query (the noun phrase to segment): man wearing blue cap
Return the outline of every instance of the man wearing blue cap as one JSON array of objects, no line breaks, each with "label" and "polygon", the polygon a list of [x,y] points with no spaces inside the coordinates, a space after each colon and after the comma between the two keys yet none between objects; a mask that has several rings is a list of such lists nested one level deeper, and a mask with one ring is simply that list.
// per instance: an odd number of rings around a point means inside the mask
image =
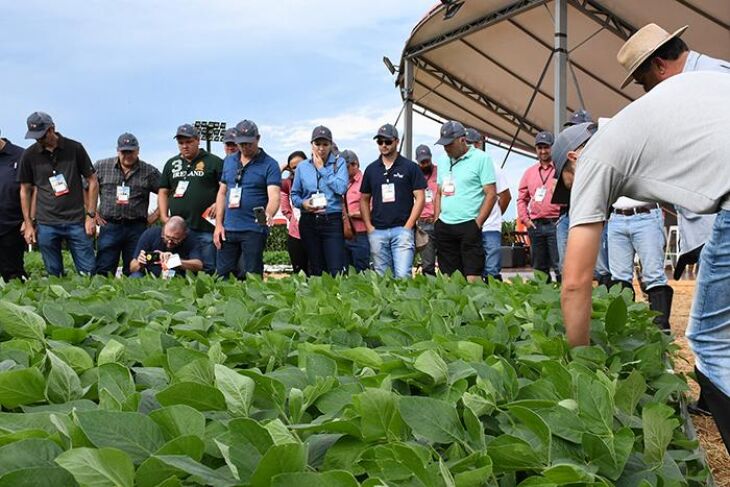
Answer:
[{"label": "man wearing blue cap", "polygon": [[239,151],[236,141],[237,132],[235,127],[227,129],[224,133],[222,141],[224,145],[224,149],[225,157],[226,157]]},{"label": "man wearing blue cap", "polygon": [[180,152],[165,163],[160,182],[158,203],[161,222],[166,223],[170,216],[181,216],[186,220],[190,237],[195,239],[200,243],[204,266],[203,270],[207,273],[213,273],[216,268],[216,249],[213,243],[213,232],[215,225],[215,205],[223,163],[221,159],[199,147],[200,135],[197,129],[189,124],[182,124],[177,130],[175,137]]},{"label": "man wearing blue cap", "polygon": [[159,215],[158,210],[148,215],[150,194],[158,192],[160,176],[159,170],[139,158],[139,142],[132,133],[124,133],[117,139],[117,156],[97,161],[95,167],[99,183],[99,207],[97,212],[96,221],[100,228],[97,243],[97,260],[96,273],[106,275],[115,273],[121,256],[122,260],[122,271],[124,275],[130,275],[129,264],[136,257],[134,253],[138,240],[149,224],[154,223]]},{"label": "man wearing blue cap", "polygon": [[[19,180],[21,184],[20,197],[24,223],[24,237],[28,244],[38,243],[46,270],[50,275],[59,276],[63,274],[62,241],[66,240],[78,273],[93,275],[95,268],[95,258],[92,238],[96,230],[95,222],[98,191],[98,181],[88,154],[81,144],[56,132],[54,122],[47,113],[35,112],[28,117],[26,138],[37,140],[24,153],[20,163]],[[36,209],[37,229],[31,215],[31,210],[34,187],[36,191]],[[88,193],[84,192],[82,177],[88,181]]]},{"label": "man wearing blue cap", "polygon": [[0,138],[0,256],[0,277],[7,282],[14,278],[21,278],[25,276],[24,261],[25,242],[23,236],[23,216],[20,204],[20,186],[17,179],[19,163],[23,153],[23,149],[13,144],[6,138]]},{"label": "man wearing blue cap", "polygon": [[[257,125],[249,120],[242,120],[236,127],[236,141],[240,151],[229,155],[225,159],[216,201],[216,223],[214,235],[214,242],[218,252],[216,273],[226,278],[233,274],[240,279],[245,279],[247,274],[256,274],[262,277],[264,268],[263,253],[274,216],[278,210],[280,201],[281,175],[278,163],[259,146],[260,136]],[[243,268],[237,269],[240,259]]]}]

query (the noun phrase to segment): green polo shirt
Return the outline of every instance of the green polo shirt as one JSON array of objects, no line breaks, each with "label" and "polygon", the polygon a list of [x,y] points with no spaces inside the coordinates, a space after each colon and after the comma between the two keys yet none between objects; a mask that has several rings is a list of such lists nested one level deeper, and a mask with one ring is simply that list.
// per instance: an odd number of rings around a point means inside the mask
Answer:
[{"label": "green polo shirt", "polygon": [[[202,213],[215,202],[219,186],[223,165],[222,159],[201,149],[192,162],[185,161],[179,154],[166,162],[160,180],[160,188],[167,188],[169,192],[168,196],[170,215],[183,217],[191,230],[213,232],[214,227],[202,217]],[[174,196],[179,181],[189,181],[188,187],[183,196],[178,198]]]},{"label": "green polo shirt", "polygon": [[[438,185],[442,190],[439,220],[448,224],[456,224],[476,219],[478,215],[485,196],[483,186],[489,184],[495,184],[496,179],[492,159],[483,151],[471,147],[465,155],[455,161],[445,157],[438,165]],[[443,183],[450,175],[455,184],[455,193],[449,197],[443,194]]]}]

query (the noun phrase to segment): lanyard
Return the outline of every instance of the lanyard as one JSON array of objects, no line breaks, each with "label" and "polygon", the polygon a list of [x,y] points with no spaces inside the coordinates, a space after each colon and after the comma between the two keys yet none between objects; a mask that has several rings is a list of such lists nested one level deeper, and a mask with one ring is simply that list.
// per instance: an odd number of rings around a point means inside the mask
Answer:
[{"label": "lanyard", "polygon": [[52,150],[54,151],[46,151],[49,152],[49,156],[52,169],[52,175],[56,176],[57,172],[56,170],[57,162],[57,149]]},{"label": "lanyard", "polygon": [[547,172],[547,176],[543,179],[542,172],[542,166],[538,166],[538,174],[542,182],[542,186],[545,186],[550,176],[551,168],[552,167],[548,167]]},{"label": "lanyard", "polygon": [[[386,179],[386,183],[389,184],[390,182],[390,178],[391,174],[395,168],[395,167],[397,160],[393,162],[393,163],[389,169],[385,169],[384,174],[383,174]],[[383,161],[383,165],[385,168],[385,164]]]},{"label": "lanyard", "polygon": [[239,166],[237,170],[235,181],[235,183],[237,187],[241,185],[244,176],[250,165],[253,161],[249,161],[246,165],[243,165],[239,164]]},{"label": "lanyard", "polygon": [[460,162],[465,159],[465,155],[463,156],[462,156],[458,159],[454,161],[450,160],[450,167],[449,172],[452,173],[453,171],[453,167]]}]

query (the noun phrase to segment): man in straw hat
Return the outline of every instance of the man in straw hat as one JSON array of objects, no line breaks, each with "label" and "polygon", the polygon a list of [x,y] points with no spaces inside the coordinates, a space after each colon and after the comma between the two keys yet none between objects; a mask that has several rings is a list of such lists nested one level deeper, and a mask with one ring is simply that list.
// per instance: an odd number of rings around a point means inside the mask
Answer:
[{"label": "man in straw hat", "polygon": [[[648,92],[658,84],[671,77],[684,72],[699,71],[714,71],[730,74],[730,62],[705,55],[691,50],[681,38],[688,26],[682,27],[671,34],[652,22],[639,30],[622,46],[617,55],[617,61],[627,70],[627,75],[622,84],[622,88],[627,86],[632,80]],[[710,237],[715,215],[699,215],[677,206],[679,233],[680,231],[680,255],[675,272],[675,279],[680,278],[686,265],[697,262],[703,245]]]},{"label": "man in straw hat", "polygon": [[[717,424],[726,446],[730,449],[730,265],[730,178],[717,176],[728,172],[729,164],[726,147],[730,124],[727,108],[730,104],[730,77],[715,73],[685,73],[664,82],[650,93],[626,107],[595,134],[583,149],[590,134],[589,124],[567,128],[557,139],[553,149],[556,171],[560,176],[554,192],[564,194],[569,190],[571,228],[563,277],[561,302],[567,338],[571,346],[589,345],[590,339],[592,278],[603,225],[612,204],[620,196],[679,205],[699,214],[718,213],[711,236],[702,252],[700,269],[689,324],[686,335],[696,356],[696,374],[705,400]],[[687,143],[687,134],[692,134],[692,143]]]}]

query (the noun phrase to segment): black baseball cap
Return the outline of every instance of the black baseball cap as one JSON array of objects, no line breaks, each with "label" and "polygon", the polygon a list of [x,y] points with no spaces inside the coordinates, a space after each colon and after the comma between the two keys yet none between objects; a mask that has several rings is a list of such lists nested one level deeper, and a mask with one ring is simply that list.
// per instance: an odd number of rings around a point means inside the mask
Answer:
[{"label": "black baseball cap", "polygon": [[38,140],[44,136],[50,127],[54,126],[54,123],[50,115],[46,113],[37,111],[32,113],[27,119],[27,127],[28,129],[25,138]]},{"label": "black baseball cap", "polygon": [[397,129],[391,124],[386,124],[379,127],[377,134],[372,138],[374,139],[383,138],[381,139],[392,140],[390,141],[400,138]]},{"label": "black baseball cap", "polygon": [[542,144],[548,145],[552,146],[554,142],[554,136],[552,132],[546,131],[542,131],[537,134],[535,141],[535,146]]},{"label": "black baseball cap", "polygon": [[247,120],[243,120],[236,125],[235,130],[236,130],[235,141],[237,144],[250,143],[254,143],[259,139],[260,135],[257,125],[253,121]]},{"label": "black baseball cap", "polygon": [[564,123],[563,127],[568,127],[570,126],[593,121],[590,112],[584,109],[579,109],[571,115],[570,119]]},{"label": "black baseball cap", "polygon": [[312,134],[311,139],[311,143],[318,139],[324,139],[330,142],[334,141],[333,140],[332,133],[330,129],[321,125],[314,128]]},{"label": "black baseball cap", "polygon": [[432,154],[430,148],[426,145],[422,144],[417,147],[415,152],[416,156],[416,161],[420,163],[425,160],[428,160],[432,159]]}]

